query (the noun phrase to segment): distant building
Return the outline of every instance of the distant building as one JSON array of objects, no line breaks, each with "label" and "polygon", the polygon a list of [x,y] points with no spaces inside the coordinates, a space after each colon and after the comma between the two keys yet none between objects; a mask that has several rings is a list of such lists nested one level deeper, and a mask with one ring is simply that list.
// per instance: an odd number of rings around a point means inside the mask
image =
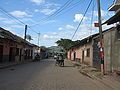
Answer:
[{"label": "distant building", "polygon": [[52,47],[48,47],[48,51],[51,56],[52,56],[56,53],[63,53],[61,52],[65,53],[63,48],[59,46],[50,46]]}]

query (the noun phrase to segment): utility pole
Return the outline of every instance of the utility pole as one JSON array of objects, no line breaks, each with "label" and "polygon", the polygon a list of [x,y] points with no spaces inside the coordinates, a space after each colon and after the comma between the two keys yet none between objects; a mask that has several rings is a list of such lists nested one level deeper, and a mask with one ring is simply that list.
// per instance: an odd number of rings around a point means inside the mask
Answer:
[{"label": "utility pole", "polygon": [[103,44],[103,37],[102,30],[101,17],[101,11],[100,0],[97,0],[98,8],[98,16],[99,28],[100,42],[100,52],[101,66],[101,71],[103,75],[105,74],[105,70],[104,61],[104,57]]},{"label": "utility pole", "polygon": [[27,29],[27,25],[25,25],[25,31],[24,38],[26,41],[26,37]]},{"label": "utility pole", "polygon": [[39,45],[40,37],[40,33],[38,33],[38,47]]},{"label": "utility pole", "polygon": [[25,43],[26,39],[27,27],[27,25],[25,25],[25,29],[24,38],[24,52],[23,50],[24,61],[26,58],[26,52],[25,54],[26,50]]},{"label": "utility pole", "polygon": [[37,53],[40,53],[39,43],[40,39],[40,33],[38,33],[38,49]]}]

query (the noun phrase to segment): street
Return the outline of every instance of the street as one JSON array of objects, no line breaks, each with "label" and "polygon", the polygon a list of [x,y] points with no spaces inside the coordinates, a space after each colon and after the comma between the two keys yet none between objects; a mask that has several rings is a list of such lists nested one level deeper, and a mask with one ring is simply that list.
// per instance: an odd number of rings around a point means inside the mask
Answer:
[{"label": "street", "polygon": [[4,69],[0,69],[0,90],[119,90],[119,87],[118,89],[110,87],[96,80],[93,80],[85,76],[78,72],[78,71],[69,61],[65,62],[65,67],[63,67],[55,66],[55,61],[52,59],[45,59],[47,60],[42,60],[38,62],[32,62],[25,64],[23,64],[8,68]]}]

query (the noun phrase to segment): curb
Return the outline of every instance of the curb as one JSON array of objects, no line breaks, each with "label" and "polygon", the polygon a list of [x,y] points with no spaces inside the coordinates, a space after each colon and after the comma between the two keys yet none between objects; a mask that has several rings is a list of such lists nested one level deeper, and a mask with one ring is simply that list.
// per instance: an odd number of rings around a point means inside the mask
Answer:
[{"label": "curb", "polygon": [[80,73],[90,78],[96,80],[101,78],[99,78],[90,74],[83,71],[79,70]]}]

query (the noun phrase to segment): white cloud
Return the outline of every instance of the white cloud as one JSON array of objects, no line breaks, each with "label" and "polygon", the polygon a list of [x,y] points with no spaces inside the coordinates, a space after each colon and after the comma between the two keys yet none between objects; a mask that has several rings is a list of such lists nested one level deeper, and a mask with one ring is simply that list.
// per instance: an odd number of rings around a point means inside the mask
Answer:
[{"label": "white cloud", "polygon": [[37,9],[33,10],[36,12],[39,12],[39,10]]},{"label": "white cloud", "polygon": [[63,28],[61,27],[59,27],[58,30],[63,30]]},{"label": "white cloud", "polygon": [[30,1],[38,5],[39,5],[46,2],[44,1],[46,0],[32,0]]},{"label": "white cloud", "polygon": [[44,14],[44,15],[48,15],[52,14],[61,7],[60,6],[59,4],[51,3],[46,3],[48,4],[44,4],[42,8],[43,9],[37,10],[35,11],[40,12]]},{"label": "white cloud", "polygon": [[75,30],[75,27],[71,25],[66,25],[66,29],[71,30]]},{"label": "white cloud", "polygon": [[0,17],[0,20],[6,20],[7,18]]},{"label": "white cloud", "polygon": [[[104,10],[101,10],[101,16],[104,17],[108,15],[108,12]],[[94,11],[94,16],[98,16],[98,11]]]},{"label": "white cloud", "polygon": [[62,30],[66,31],[75,30],[75,27],[71,25],[68,24],[62,27],[59,27],[58,30],[62,31],[60,30],[64,31]]},{"label": "white cloud", "polygon": [[13,24],[17,23],[13,20],[4,19],[6,20],[2,21],[3,23],[8,24]]},{"label": "white cloud", "polygon": [[16,17],[21,18],[28,16],[29,16],[26,12],[22,11],[12,11],[14,12],[10,12],[10,14]]},{"label": "white cloud", "polygon": [[55,32],[51,33],[54,35],[57,35],[57,33]]},{"label": "white cloud", "polygon": [[43,36],[44,39],[48,39],[50,37],[46,34],[44,35]]},{"label": "white cloud", "polygon": [[48,34],[44,34],[43,37],[44,40],[53,40],[57,38],[58,38],[57,35],[58,34],[50,33]]},{"label": "white cloud", "polygon": [[[80,22],[83,17],[83,14],[75,14],[74,18],[74,22]],[[86,18],[88,17],[84,17],[84,20],[88,19]]]},{"label": "white cloud", "polygon": [[43,10],[39,11],[45,15],[48,15],[53,14],[56,10],[57,9],[53,9],[45,8],[46,9],[41,9]]}]

